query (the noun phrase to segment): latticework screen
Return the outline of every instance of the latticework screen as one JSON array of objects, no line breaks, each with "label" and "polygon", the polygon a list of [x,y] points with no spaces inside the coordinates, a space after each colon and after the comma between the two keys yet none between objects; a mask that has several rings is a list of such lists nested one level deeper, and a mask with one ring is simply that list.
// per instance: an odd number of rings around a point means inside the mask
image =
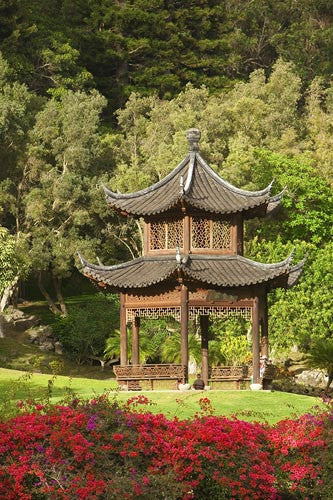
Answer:
[{"label": "latticework screen", "polygon": [[252,317],[252,308],[244,306],[239,307],[225,306],[189,306],[189,319],[194,320],[200,315],[208,315],[213,318],[243,317],[245,319],[250,321]]},{"label": "latticework screen", "polygon": [[[188,310],[189,320],[196,320],[201,315],[208,315],[212,318],[218,318],[241,317],[251,322],[252,314],[252,308],[249,306],[241,306],[237,307],[229,306],[189,306]],[[178,306],[157,307],[152,307],[126,308],[126,322],[131,322],[137,317],[152,319],[156,319],[164,317],[172,317],[177,321],[181,321],[181,308]]]},{"label": "latticework screen", "polygon": [[181,249],[183,246],[183,219],[170,221],[164,222],[154,222],[150,224],[150,250],[158,250],[175,249],[178,245]]},{"label": "latticework screen", "polygon": [[231,223],[228,221],[211,220],[198,217],[192,217],[192,238],[191,243],[193,249],[231,249]]},{"label": "latticework screen", "polygon": [[178,305],[174,307],[153,307],[131,308],[126,308],[126,322],[132,321],[137,317],[145,318],[150,319],[158,319],[164,317],[173,317],[176,321],[180,321],[181,314],[181,309]]},{"label": "latticework screen", "polygon": [[212,249],[231,249],[231,226],[230,222],[226,221],[212,221]]},{"label": "latticework screen", "polygon": [[210,233],[210,220],[197,217],[192,217],[192,248],[211,248]]}]

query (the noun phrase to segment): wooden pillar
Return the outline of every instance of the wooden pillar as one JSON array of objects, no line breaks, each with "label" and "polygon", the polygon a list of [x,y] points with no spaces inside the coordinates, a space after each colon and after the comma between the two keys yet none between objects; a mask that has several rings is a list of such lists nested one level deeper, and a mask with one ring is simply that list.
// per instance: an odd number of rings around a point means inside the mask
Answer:
[{"label": "wooden pillar", "polygon": [[262,309],[261,330],[261,354],[264,356],[269,357],[269,353],[268,332],[268,314],[267,295],[265,291],[264,295],[261,300],[262,302]]},{"label": "wooden pillar", "polygon": [[127,336],[126,312],[125,303],[125,295],[122,293],[120,293],[120,365],[123,366],[128,364],[128,357]]},{"label": "wooden pillar", "polygon": [[209,373],[208,354],[208,342],[209,320],[209,315],[200,315],[201,340],[201,353],[202,357],[201,366],[201,376],[207,386],[208,384]]},{"label": "wooden pillar", "polygon": [[260,361],[260,354],[259,331],[259,298],[255,297],[253,302],[252,317],[252,343],[253,365],[253,383],[255,384],[260,383],[260,369],[259,365]]},{"label": "wooden pillar", "polygon": [[185,376],[185,382],[189,381],[188,380],[188,296],[189,298],[188,287],[182,283],[181,288],[181,364],[186,367]]},{"label": "wooden pillar", "polygon": [[132,365],[139,365],[139,335],[140,321],[140,317],[135,317],[132,322]]},{"label": "wooden pillar", "polygon": [[190,252],[191,244],[190,237],[191,239],[190,222],[190,218],[187,214],[184,218],[184,253],[187,254]]}]

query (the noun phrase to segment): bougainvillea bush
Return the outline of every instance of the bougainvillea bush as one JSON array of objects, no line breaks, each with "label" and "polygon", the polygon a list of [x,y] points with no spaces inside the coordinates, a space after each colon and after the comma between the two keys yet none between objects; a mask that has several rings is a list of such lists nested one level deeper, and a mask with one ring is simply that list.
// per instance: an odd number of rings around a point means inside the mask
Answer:
[{"label": "bougainvillea bush", "polygon": [[272,427],[261,424],[215,416],[207,398],[200,399],[200,409],[192,420],[168,420],[163,414],[155,415],[149,412],[150,401],[144,395],[134,396],[123,406],[105,395],[90,401],[73,400],[70,404],[46,406],[32,402],[20,404],[20,413],[15,417],[0,423],[0,498],[9,500],[48,499],[184,499],[225,499],[332,498],[329,494],[332,475],[331,440],[333,433],[331,408],[320,414],[305,415],[296,420],[285,420]]}]

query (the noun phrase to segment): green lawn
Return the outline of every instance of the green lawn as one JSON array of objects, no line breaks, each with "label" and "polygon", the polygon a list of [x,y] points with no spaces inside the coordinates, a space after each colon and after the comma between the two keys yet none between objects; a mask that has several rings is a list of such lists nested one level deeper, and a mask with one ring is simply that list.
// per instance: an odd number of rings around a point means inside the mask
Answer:
[{"label": "green lawn", "polygon": [[[147,391],[143,393],[152,400],[154,405],[149,408],[155,413],[163,413],[169,417],[176,416],[180,418],[192,417],[199,408],[198,401],[201,397],[208,397],[215,409],[215,415],[236,415],[240,418],[247,420],[265,420],[270,423],[274,423],[284,418],[296,416],[306,413],[313,407],[321,404],[319,399],[307,396],[303,396],[280,392],[270,392],[262,391],[258,392],[244,391],[212,391],[206,392],[192,391],[184,393],[177,391]],[[33,374],[28,381],[15,384],[14,380],[22,380],[23,372],[0,368],[0,403],[7,404],[9,400],[17,400],[30,398],[42,399],[47,392],[47,384],[52,376],[43,374]],[[100,394],[108,390],[112,391],[110,396],[115,397],[122,401],[139,394],[138,392],[117,392],[115,380],[99,380],[80,378],[72,378],[57,376],[54,382],[51,401],[56,402],[65,397],[67,392],[66,387],[70,387],[79,396],[86,398],[93,397],[94,394]]]}]

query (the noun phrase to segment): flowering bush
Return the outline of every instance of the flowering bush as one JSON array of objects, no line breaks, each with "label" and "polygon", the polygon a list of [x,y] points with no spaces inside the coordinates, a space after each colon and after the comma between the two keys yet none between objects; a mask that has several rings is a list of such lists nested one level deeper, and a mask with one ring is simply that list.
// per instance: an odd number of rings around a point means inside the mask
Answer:
[{"label": "flowering bush", "polygon": [[24,499],[111,499],[120,498],[163,499],[200,499],[207,498],[252,500],[261,499],[296,498],[310,498],[311,491],[328,492],[329,474],[321,457],[332,441],[332,413],[329,409],[324,413],[316,415],[305,415],[297,420],[285,420],[272,427],[214,415],[208,398],[200,399],[200,408],[193,420],[168,420],[163,414],[155,415],[145,410],[151,403],[144,395],[135,396],[122,406],[105,395],[90,401],[73,400],[70,404],[50,406],[32,403],[21,404],[20,415],[0,423],[0,499]]}]

